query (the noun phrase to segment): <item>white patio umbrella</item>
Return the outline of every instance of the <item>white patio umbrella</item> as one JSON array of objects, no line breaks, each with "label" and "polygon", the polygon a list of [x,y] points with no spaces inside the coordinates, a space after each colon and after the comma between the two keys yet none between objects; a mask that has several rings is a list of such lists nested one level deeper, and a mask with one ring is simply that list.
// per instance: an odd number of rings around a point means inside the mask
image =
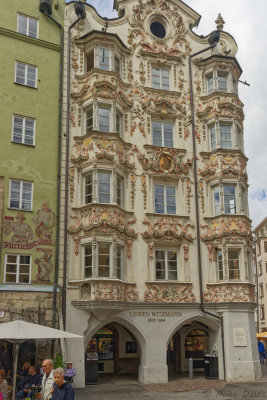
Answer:
[{"label": "white patio umbrella", "polygon": [[16,378],[17,364],[18,358],[19,344],[30,339],[61,339],[82,338],[82,336],[74,334],[64,331],[44,326],[23,321],[24,320],[18,320],[10,322],[0,324],[0,339],[4,339],[15,344],[13,356],[13,373],[12,396],[12,400],[16,399],[15,398]]}]

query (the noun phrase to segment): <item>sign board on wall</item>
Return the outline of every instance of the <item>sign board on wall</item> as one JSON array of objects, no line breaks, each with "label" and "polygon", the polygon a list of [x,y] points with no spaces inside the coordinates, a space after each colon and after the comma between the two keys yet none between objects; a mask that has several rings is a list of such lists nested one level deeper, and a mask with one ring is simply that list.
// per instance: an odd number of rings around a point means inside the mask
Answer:
[{"label": "sign board on wall", "polygon": [[237,347],[245,347],[247,346],[246,339],[246,333],[244,328],[234,328],[233,330],[234,346]]}]

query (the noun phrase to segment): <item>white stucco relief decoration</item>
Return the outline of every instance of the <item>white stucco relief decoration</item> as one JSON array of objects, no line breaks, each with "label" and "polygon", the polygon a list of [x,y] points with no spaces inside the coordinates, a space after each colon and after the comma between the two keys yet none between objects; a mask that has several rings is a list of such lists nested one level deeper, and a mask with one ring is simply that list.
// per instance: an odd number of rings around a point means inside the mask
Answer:
[{"label": "white stucco relief decoration", "polygon": [[115,137],[107,137],[96,135],[90,135],[90,137],[86,136],[85,138],[75,138],[77,142],[73,144],[71,156],[71,161],[76,165],[80,167],[81,166],[94,163],[101,159],[106,159],[115,162],[116,165],[124,166],[128,169],[135,169],[134,156],[131,150],[131,145],[124,143],[119,139]]},{"label": "white stucco relief decoration", "polygon": [[193,234],[188,229],[194,229],[194,225],[193,222],[185,223],[181,219],[177,219],[170,217],[153,217],[153,220],[145,219],[141,222],[149,228],[142,233],[142,237],[146,240],[156,240],[175,241],[188,240],[190,241],[194,239]]},{"label": "white stucco relief decoration", "polygon": [[159,285],[147,284],[148,288],[144,293],[144,298],[145,302],[150,302],[157,303],[155,302],[173,303],[171,302],[178,303],[187,303],[195,301],[195,296],[192,292],[191,286],[176,286],[178,287],[167,285],[167,284],[163,286]]},{"label": "white stucco relief decoration", "polygon": [[171,175],[178,176],[186,174],[187,175],[192,164],[192,160],[188,159],[184,162],[182,162],[183,156],[183,151],[179,151],[178,149],[156,148],[152,148],[148,150],[148,154],[147,156],[140,151],[135,144],[132,150],[137,153],[137,157],[142,166],[145,171],[149,171],[154,174],[158,174],[158,173]]},{"label": "white stucco relief decoration", "polygon": [[228,174],[232,174],[236,175],[239,179],[243,179],[246,183],[247,179],[246,167],[247,159],[243,154],[234,154],[222,152],[218,151],[216,154],[212,154],[208,159],[203,157],[202,162],[202,166],[198,170],[199,174],[209,177],[210,176],[219,178]]},{"label": "white stucco relief decoration", "polygon": [[254,285],[250,284],[246,285],[241,285],[239,284],[235,285],[231,284],[227,285],[226,283],[222,285],[207,285],[207,287],[203,294],[205,302],[212,302],[216,303],[221,302],[255,302],[255,290]]},{"label": "white stucco relief decoration", "polygon": [[[184,60],[191,51],[190,45],[186,39],[186,35],[187,31],[182,17],[178,11],[178,7],[172,3],[165,0],[155,0],[145,1],[139,0],[138,4],[133,6],[131,15],[133,16],[129,19],[129,23],[132,28],[128,35],[128,45],[134,50],[139,48],[140,54],[145,53],[156,55],[160,57],[180,57]],[[152,13],[157,13],[165,17],[171,25],[172,29],[172,40],[169,46],[164,42],[154,41],[148,36],[144,28],[146,20]]]},{"label": "white stucco relief decoration", "polygon": [[215,239],[219,239],[223,237],[228,236],[232,237],[232,239],[236,236],[246,237],[251,238],[251,221],[246,217],[242,217],[238,216],[235,218],[232,216],[224,216],[222,217],[214,217],[209,225],[202,225],[201,228],[207,230],[201,235],[202,241],[210,241]]},{"label": "white stucco relief decoration", "polygon": [[138,291],[130,285],[125,284],[121,283],[114,283],[98,282],[94,284],[93,289],[94,299],[97,300],[123,301],[127,302],[131,302],[138,301],[139,297]]},{"label": "white stucco relief decoration", "polygon": [[196,113],[198,118],[202,121],[208,121],[212,117],[217,116],[223,118],[235,118],[239,122],[242,127],[244,118],[243,108],[243,104],[236,96],[232,97],[219,95],[214,94],[212,99],[204,100],[202,102],[198,101],[196,104]]},{"label": "white stucco relief decoration", "polygon": [[74,219],[76,223],[69,226],[69,232],[74,234],[79,232],[83,230],[85,233],[97,229],[97,231],[104,233],[109,233],[115,231],[122,234],[127,238],[137,238],[137,232],[131,227],[136,223],[136,219],[132,218],[132,213],[125,212],[118,209],[114,206],[106,207],[95,205],[94,206],[90,205],[85,209],[81,210],[79,216],[75,216],[71,215],[70,218]]}]

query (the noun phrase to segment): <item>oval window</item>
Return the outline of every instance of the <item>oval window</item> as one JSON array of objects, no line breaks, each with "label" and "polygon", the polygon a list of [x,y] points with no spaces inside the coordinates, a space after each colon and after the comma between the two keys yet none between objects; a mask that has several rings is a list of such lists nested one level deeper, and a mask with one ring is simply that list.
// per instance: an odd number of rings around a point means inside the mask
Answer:
[{"label": "oval window", "polygon": [[164,38],[166,35],[166,30],[164,26],[161,22],[157,21],[155,21],[151,23],[150,27],[151,33],[155,36],[159,38]]}]

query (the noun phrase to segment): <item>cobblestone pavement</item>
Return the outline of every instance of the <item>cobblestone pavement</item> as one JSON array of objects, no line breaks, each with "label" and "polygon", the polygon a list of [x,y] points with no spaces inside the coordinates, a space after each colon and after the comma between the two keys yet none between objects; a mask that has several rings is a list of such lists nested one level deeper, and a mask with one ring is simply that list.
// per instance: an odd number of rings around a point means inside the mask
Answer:
[{"label": "cobblestone pavement", "polygon": [[76,400],[166,400],[181,399],[185,400],[189,399],[194,400],[228,400],[259,399],[263,400],[267,399],[267,365],[263,366],[263,377],[261,381],[257,382],[237,384],[227,384],[226,382],[217,380],[208,380],[198,377],[191,381],[187,378],[181,378],[165,384],[142,385],[138,383],[131,377],[112,377],[104,379],[100,379],[99,385],[89,385],[84,389],[76,389]]}]

